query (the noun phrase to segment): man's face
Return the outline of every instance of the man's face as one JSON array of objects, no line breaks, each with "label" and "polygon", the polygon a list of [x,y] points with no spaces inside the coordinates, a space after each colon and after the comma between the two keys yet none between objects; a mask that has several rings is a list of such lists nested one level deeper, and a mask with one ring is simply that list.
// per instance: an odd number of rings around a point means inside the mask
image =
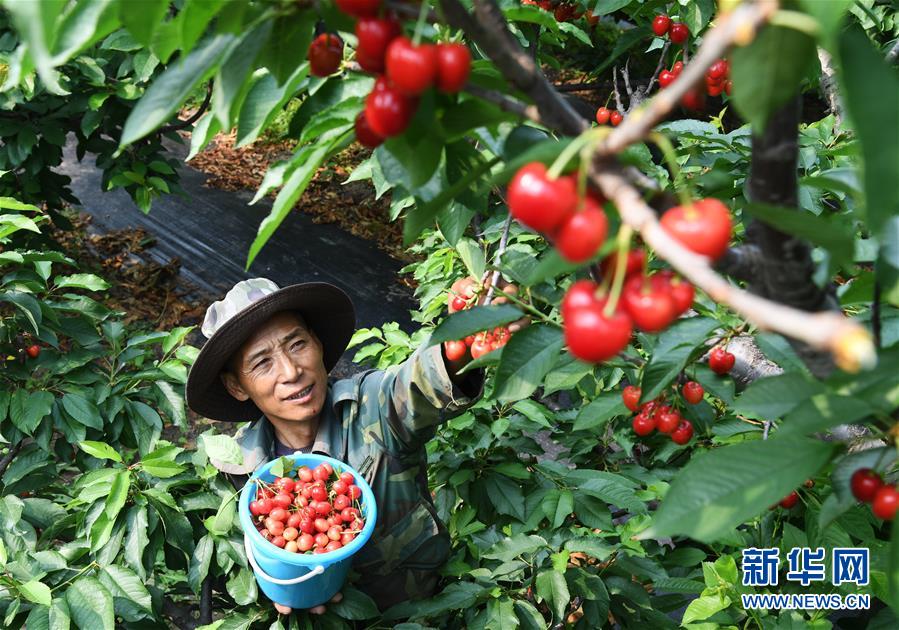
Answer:
[{"label": "man's face", "polygon": [[301,422],[314,420],[322,410],[327,392],[327,374],[323,362],[322,344],[295,313],[285,312],[274,315],[249,338],[232,358],[228,371],[222,373],[223,381],[230,394],[242,402],[250,398],[271,421]]}]

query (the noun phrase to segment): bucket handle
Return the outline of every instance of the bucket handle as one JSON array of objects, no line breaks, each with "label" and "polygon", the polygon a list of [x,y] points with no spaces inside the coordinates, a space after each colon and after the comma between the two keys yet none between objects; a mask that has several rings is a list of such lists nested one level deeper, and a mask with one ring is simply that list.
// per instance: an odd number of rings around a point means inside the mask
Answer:
[{"label": "bucket handle", "polygon": [[269,576],[265,571],[260,568],[254,556],[248,536],[244,534],[244,542],[247,559],[256,573],[265,580],[280,585],[292,585],[301,583],[318,575],[324,573],[325,569],[323,565],[318,565],[304,575],[289,579],[280,579]]}]

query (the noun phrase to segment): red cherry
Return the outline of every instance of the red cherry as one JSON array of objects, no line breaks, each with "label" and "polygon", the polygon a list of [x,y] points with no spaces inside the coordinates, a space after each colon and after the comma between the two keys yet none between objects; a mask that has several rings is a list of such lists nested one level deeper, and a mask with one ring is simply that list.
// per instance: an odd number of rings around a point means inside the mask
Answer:
[{"label": "red cherry", "polygon": [[677,429],[671,433],[672,441],[679,445],[685,445],[693,438],[693,427],[691,422],[687,420],[682,420]]},{"label": "red cherry", "polygon": [[671,25],[671,19],[666,15],[662,14],[655,17],[652,23],[652,29],[655,35],[660,37],[664,35],[668,32]]},{"label": "red cherry", "polygon": [[577,9],[576,5],[565,3],[557,5],[554,11],[554,16],[558,22],[565,22],[569,21],[575,16]]},{"label": "red cherry", "polygon": [[332,510],[331,504],[327,501],[319,501],[315,506],[316,513],[320,516],[327,516]]},{"label": "red cherry", "polygon": [[630,318],[620,308],[607,317],[603,312],[605,305],[604,301],[574,310],[570,314],[564,325],[564,338],[569,349],[574,356],[584,361],[596,363],[613,357],[626,347],[631,338],[632,326]]},{"label": "red cherry", "polygon": [[582,210],[570,216],[561,226],[556,234],[555,245],[563,257],[572,262],[583,262],[592,258],[605,241],[608,231],[608,220],[602,208],[592,198],[586,197]]},{"label": "red cherry", "polygon": [[328,529],[327,534],[330,540],[340,540],[342,532],[341,528],[337,526],[333,526]]},{"label": "red cherry", "polygon": [[355,536],[355,534],[351,531],[347,531],[345,530],[342,534],[340,542],[344,546],[346,546],[352,542]]},{"label": "red cherry", "polygon": [[357,115],[354,123],[356,138],[360,144],[368,148],[375,148],[384,142],[384,138],[373,131],[368,122],[364,110]]},{"label": "red cherry", "polygon": [[667,291],[671,297],[675,307],[676,316],[679,316],[688,310],[692,305],[695,295],[695,291],[691,283],[675,275],[671,270],[662,270],[652,276],[653,283],[657,285],[660,289]]},{"label": "red cherry", "polygon": [[345,523],[350,523],[359,517],[359,513],[357,509],[349,507],[342,510],[340,515],[342,519]]},{"label": "red cherry", "polygon": [[[327,481],[333,473],[333,468],[328,462],[323,462],[315,468],[320,471],[321,479],[319,479],[323,481]],[[313,471],[313,475],[315,476],[315,471]]]},{"label": "red cherry", "polygon": [[344,494],[335,497],[333,504],[334,510],[339,511],[351,505],[351,499]]},{"label": "red cherry", "polygon": [[36,344],[32,344],[26,348],[26,353],[30,358],[34,359],[38,357],[41,351],[41,347]]},{"label": "red cherry", "polygon": [[610,114],[610,122],[613,126],[617,126],[621,123],[623,119],[623,115],[616,110],[612,110]]},{"label": "red cherry", "polygon": [[587,22],[590,26],[596,26],[600,20],[599,16],[593,14],[592,10],[588,9],[585,13],[585,18]]},{"label": "red cherry", "polygon": [[719,85],[708,85],[707,88],[707,94],[712,97],[716,97],[720,95],[723,91],[723,86]]},{"label": "red cherry", "polygon": [[437,72],[436,85],[439,90],[446,93],[455,93],[460,91],[466,83],[470,74],[471,62],[471,55],[467,46],[461,43],[442,43],[437,45]]},{"label": "red cherry", "polygon": [[682,418],[678,412],[673,410],[668,410],[659,414],[656,422],[658,430],[662,433],[673,434],[680,426]]},{"label": "red cherry", "polygon": [[682,394],[687,403],[694,404],[698,404],[703,399],[704,391],[702,385],[694,381],[689,381],[683,385]]},{"label": "red cherry", "polygon": [[475,341],[472,343],[470,351],[473,359],[476,359],[487,354],[492,350],[491,343],[483,333],[479,333],[476,337]]},{"label": "red cherry", "polygon": [[354,477],[352,473],[348,472],[343,472],[339,474],[339,479],[344,482],[348,485],[354,484]]},{"label": "red cherry", "polygon": [[698,88],[693,88],[685,93],[681,101],[684,108],[695,111],[700,111],[704,109],[705,103],[704,93]]},{"label": "red cherry", "polygon": [[653,417],[643,413],[640,413],[633,418],[632,423],[632,427],[635,433],[639,436],[644,436],[648,435],[654,431],[656,427],[656,421]]},{"label": "red cherry", "polygon": [[312,534],[316,531],[315,522],[313,519],[307,518],[303,517],[305,518],[301,518],[298,529],[302,532],[308,534]]},{"label": "red cherry", "polygon": [[707,198],[694,202],[691,207],[676,206],[665,212],[661,219],[662,227],[689,249],[714,260],[718,259],[726,250],[731,237],[732,225],[730,213],[726,205],[717,199]]},{"label": "red cherry", "polygon": [[299,552],[305,552],[311,550],[315,543],[314,537],[309,533],[303,533],[297,540],[297,544]]},{"label": "red cherry", "polygon": [[732,86],[732,82],[731,80],[727,80],[724,84],[724,90],[727,95],[731,95]]},{"label": "red cherry", "polygon": [[[645,264],[645,252],[641,249],[633,249],[628,252],[626,260],[625,277],[627,278],[636,273],[641,272]],[[601,270],[604,276],[611,274],[613,278],[617,268],[618,260],[618,252],[614,252],[602,260],[601,265]]]},{"label": "red cherry", "polygon": [[467,346],[465,345],[464,341],[449,341],[444,343],[444,350],[446,358],[451,361],[458,361],[464,357],[468,350]]},{"label": "red cherry", "polygon": [[274,536],[280,536],[285,528],[285,523],[281,520],[277,520],[271,517],[267,517],[264,523],[267,530]]},{"label": "red cherry", "polygon": [[859,500],[868,503],[873,501],[877,492],[884,484],[879,474],[869,468],[862,468],[855,471],[851,478],[850,484],[853,495]]},{"label": "red cherry", "polygon": [[622,392],[622,398],[625,406],[632,411],[637,411],[639,407],[639,401],[642,394],[641,388],[631,385],[627,385]]},{"label": "red cherry", "polygon": [[728,73],[728,61],[721,59],[712,64],[707,71],[706,76],[713,79],[724,79]]},{"label": "red cherry", "polygon": [[314,522],[314,527],[317,532],[326,532],[330,528],[330,524],[328,522],[325,518],[317,518]]},{"label": "red cherry", "polygon": [[296,539],[299,535],[298,529],[291,527],[285,527],[285,528],[282,534],[286,541],[291,541]]},{"label": "red cherry", "polygon": [[786,509],[791,509],[797,504],[799,500],[799,496],[796,491],[792,491],[791,493],[782,499],[779,503],[780,506]]},{"label": "red cherry", "polygon": [[364,112],[367,122],[374,133],[385,138],[393,137],[400,134],[405,130],[414,114],[418,103],[390,86],[383,77],[377,80],[374,88],[367,98]]},{"label": "red cherry", "polygon": [[676,75],[672,72],[664,68],[659,74],[658,79],[659,84],[661,88],[666,88],[675,81]]},{"label": "red cherry", "polygon": [[683,69],[684,65],[685,64],[681,61],[677,61],[673,64],[671,72],[676,76],[680,76],[679,75]]},{"label": "red cherry", "polygon": [[292,478],[288,477],[280,477],[275,480],[274,485],[279,488],[282,492],[287,493],[293,493],[295,489],[296,483]]},{"label": "red cherry", "polygon": [[259,508],[259,502],[255,500],[250,502],[249,506],[249,510],[252,515],[255,516],[262,514]]},{"label": "red cherry", "polygon": [[273,507],[272,500],[268,498],[264,498],[259,500],[258,501],[258,506],[259,514],[266,515],[270,513]]},{"label": "red cherry", "polygon": [[437,74],[437,50],[435,46],[427,43],[416,46],[406,37],[400,36],[393,40],[388,46],[385,58],[386,74],[397,90],[409,96],[417,96],[433,85]]},{"label": "red cherry", "polygon": [[297,470],[298,479],[302,482],[307,483],[313,480],[313,475],[311,469],[304,467]]},{"label": "red cherry", "polygon": [[279,535],[274,535],[274,537],[271,541],[274,545],[280,548],[285,548],[287,541],[283,536]]},{"label": "red cherry", "polygon": [[329,33],[323,33],[316,37],[310,45],[308,52],[308,57],[310,64],[310,73],[315,76],[322,77],[326,77],[332,75],[339,69],[343,56],[343,41],[336,35]]},{"label": "red cherry", "polygon": [[325,551],[330,552],[338,550],[343,547],[339,540],[331,540],[326,546]]},{"label": "red cherry", "polygon": [[338,495],[342,495],[346,494],[347,490],[347,484],[342,481],[338,480],[332,484],[331,489]]},{"label": "red cherry", "polygon": [[671,42],[675,44],[683,44],[689,38],[689,30],[686,24],[675,22],[670,25],[668,30],[668,34]]},{"label": "red cherry", "polygon": [[311,488],[310,493],[310,498],[318,502],[325,501],[327,498],[327,491],[324,487],[320,485],[316,485]]},{"label": "red cherry", "polygon": [[374,17],[361,19],[355,25],[355,33],[358,39],[357,50],[357,60],[364,69],[373,72],[384,72],[384,60],[387,48],[391,41],[402,34],[401,25],[395,19],[387,17],[383,18]]},{"label": "red cherry", "polygon": [[348,15],[359,18],[374,17],[379,11],[381,4],[381,0],[335,0],[338,7],[342,12]]},{"label": "red cherry", "polygon": [[550,179],[547,175],[545,164],[533,162],[521,167],[508,185],[508,206],[513,217],[525,225],[539,232],[551,233],[576,211],[578,199],[575,184],[572,178],[563,176],[556,179]]},{"label": "red cherry", "polygon": [[719,346],[712,349],[709,355],[709,367],[716,373],[720,375],[728,374],[735,364],[735,355],[727,351],[723,348]]},{"label": "red cherry", "polygon": [[348,487],[347,494],[351,499],[356,500],[360,499],[362,495],[362,491],[360,487],[355,485],[349,485]]},{"label": "red cherry", "polygon": [[576,282],[568,289],[562,301],[561,312],[563,320],[567,320],[572,311],[587,306],[591,306],[596,300],[595,294],[598,288],[597,284],[590,280],[584,279]]},{"label": "red cherry", "polygon": [[893,520],[896,512],[899,507],[899,494],[893,484],[889,484],[883,486],[877,490],[872,505],[872,511],[875,516],[884,520]]},{"label": "red cherry", "polygon": [[596,116],[596,120],[598,124],[603,125],[609,122],[611,111],[606,107],[601,107],[597,109]]},{"label": "red cherry", "polygon": [[324,532],[319,532],[321,533],[316,534],[314,538],[315,546],[323,549],[329,544],[330,540]]},{"label": "red cherry", "polygon": [[675,306],[668,292],[660,289],[648,278],[636,275],[628,279],[624,286],[621,296],[622,304],[637,328],[645,332],[657,332],[667,327],[673,320],[675,316]]},{"label": "red cherry", "polygon": [[272,509],[270,513],[269,518],[283,523],[287,521],[289,514],[285,508],[277,507]]},{"label": "red cherry", "polygon": [[[272,500],[273,505],[277,508],[286,509],[291,505],[293,501],[291,495],[283,492],[276,495]],[[271,512],[274,513],[274,510]]]}]

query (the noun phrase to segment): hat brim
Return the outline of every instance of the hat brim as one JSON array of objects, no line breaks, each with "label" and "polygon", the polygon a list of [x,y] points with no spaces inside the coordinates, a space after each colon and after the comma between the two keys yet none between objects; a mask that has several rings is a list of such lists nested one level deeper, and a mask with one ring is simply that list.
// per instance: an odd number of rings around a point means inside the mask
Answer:
[{"label": "hat brim", "polygon": [[278,312],[295,311],[301,314],[308,326],[320,340],[323,348],[323,360],[326,370],[330,372],[344,352],[355,330],[355,311],[349,296],[336,286],[326,283],[304,283],[286,287],[266,296],[233,316],[206,342],[190,370],[186,388],[187,405],[195,412],[210,419],[234,422],[258,419],[262,412],[251,400],[240,401],[230,395],[220,377],[230,358],[256,330]]}]

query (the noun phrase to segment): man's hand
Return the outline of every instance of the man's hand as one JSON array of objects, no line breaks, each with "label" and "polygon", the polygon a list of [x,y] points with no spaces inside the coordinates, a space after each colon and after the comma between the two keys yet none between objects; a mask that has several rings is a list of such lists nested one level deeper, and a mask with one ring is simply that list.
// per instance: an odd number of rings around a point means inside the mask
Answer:
[{"label": "man's hand", "polygon": [[[274,605],[276,610],[279,614],[287,615],[291,614],[292,610],[290,607],[275,603]],[[308,613],[319,615],[326,613],[326,606],[322,604],[308,609]],[[339,592],[333,596],[328,603],[339,603],[342,599],[342,593]]]}]

